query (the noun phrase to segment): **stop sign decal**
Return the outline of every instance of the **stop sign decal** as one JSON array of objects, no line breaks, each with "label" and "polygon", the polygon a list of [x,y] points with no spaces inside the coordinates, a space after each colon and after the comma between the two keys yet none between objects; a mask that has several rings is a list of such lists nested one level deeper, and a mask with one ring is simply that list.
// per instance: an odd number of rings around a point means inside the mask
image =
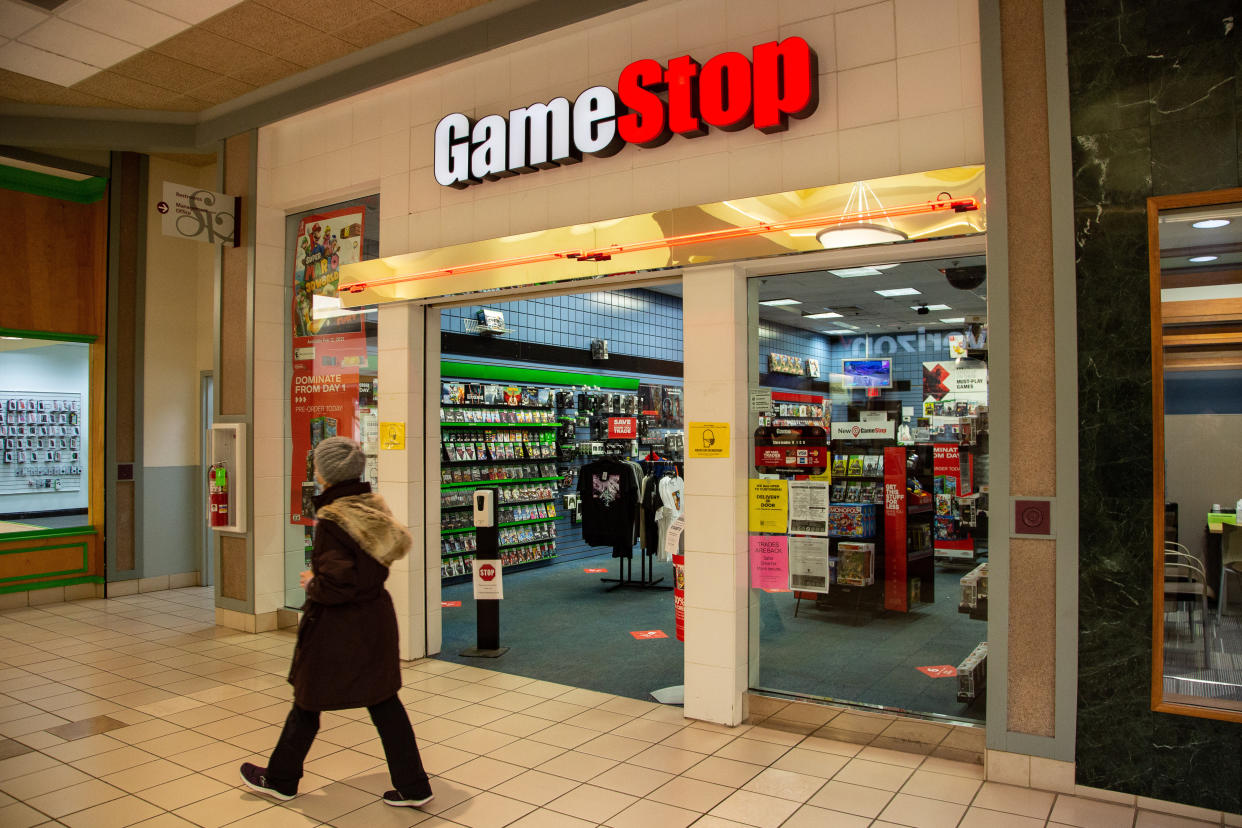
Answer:
[{"label": "stop sign decal", "polygon": [[480,567],[479,574],[481,579],[485,581],[491,581],[495,578],[496,570],[494,566],[490,564],[485,564]]}]

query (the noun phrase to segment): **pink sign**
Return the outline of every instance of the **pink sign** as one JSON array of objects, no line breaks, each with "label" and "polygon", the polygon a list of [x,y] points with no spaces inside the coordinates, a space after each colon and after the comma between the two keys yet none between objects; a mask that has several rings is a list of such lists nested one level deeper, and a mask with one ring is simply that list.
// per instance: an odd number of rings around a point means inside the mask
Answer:
[{"label": "pink sign", "polygon": [[938,665],[936,666],[925,666],[915,668],[932,678],[957,677],[957,669],[951,665]]},{"label": "pink sign", "polygon": [[750,571],[750,586],[768,591],[788,592],[788,550],[787,537],[783,535],[751,536],[749,549]]}]

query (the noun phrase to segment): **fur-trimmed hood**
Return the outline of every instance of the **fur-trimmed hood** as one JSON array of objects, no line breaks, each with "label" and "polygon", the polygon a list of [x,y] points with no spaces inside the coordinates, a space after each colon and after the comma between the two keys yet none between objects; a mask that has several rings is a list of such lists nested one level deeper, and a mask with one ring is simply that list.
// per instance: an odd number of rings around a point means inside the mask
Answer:
[{"label": "fur-trimmed hood", "polygon": [[368,492],[339,497],[317,509],[316,518],[330,521],[337,525],[364,551],[384,566],[388,566],[404,557],[412,547],[413,539],[409,532],[394,519],[386,503],[378,494]]}]

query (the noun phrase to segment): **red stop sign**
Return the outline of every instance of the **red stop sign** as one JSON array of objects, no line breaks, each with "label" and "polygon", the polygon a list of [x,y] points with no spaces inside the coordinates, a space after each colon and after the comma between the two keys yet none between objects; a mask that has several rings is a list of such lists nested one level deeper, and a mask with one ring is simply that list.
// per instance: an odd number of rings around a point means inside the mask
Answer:
[{"label": "red stop sign", "polygon": [[496,574],[496,570],[494,566],[490,564],[484,564],[479,569],[480,578],[485,581],[490,581],[494,579]]}]

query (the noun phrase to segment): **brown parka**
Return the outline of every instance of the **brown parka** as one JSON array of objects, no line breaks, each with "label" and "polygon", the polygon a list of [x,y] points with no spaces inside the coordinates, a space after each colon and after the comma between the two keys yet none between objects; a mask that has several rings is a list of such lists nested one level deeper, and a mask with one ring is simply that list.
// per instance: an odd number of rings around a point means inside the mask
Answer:
[{"label": "brown parka", "polygon": [[392,600],[384,586],[391,564],[406,555],[413,543],[410,534],[392,516],[384,500],[365,482],[352,481],[331,486],[315,499],[317,521],[311,563],[313,577],[306,587],[306,599],[288,680],[293,685],[295,705],[306,710],[318,711],[371,706],[392,697],[401,687],[397,623]]}]

